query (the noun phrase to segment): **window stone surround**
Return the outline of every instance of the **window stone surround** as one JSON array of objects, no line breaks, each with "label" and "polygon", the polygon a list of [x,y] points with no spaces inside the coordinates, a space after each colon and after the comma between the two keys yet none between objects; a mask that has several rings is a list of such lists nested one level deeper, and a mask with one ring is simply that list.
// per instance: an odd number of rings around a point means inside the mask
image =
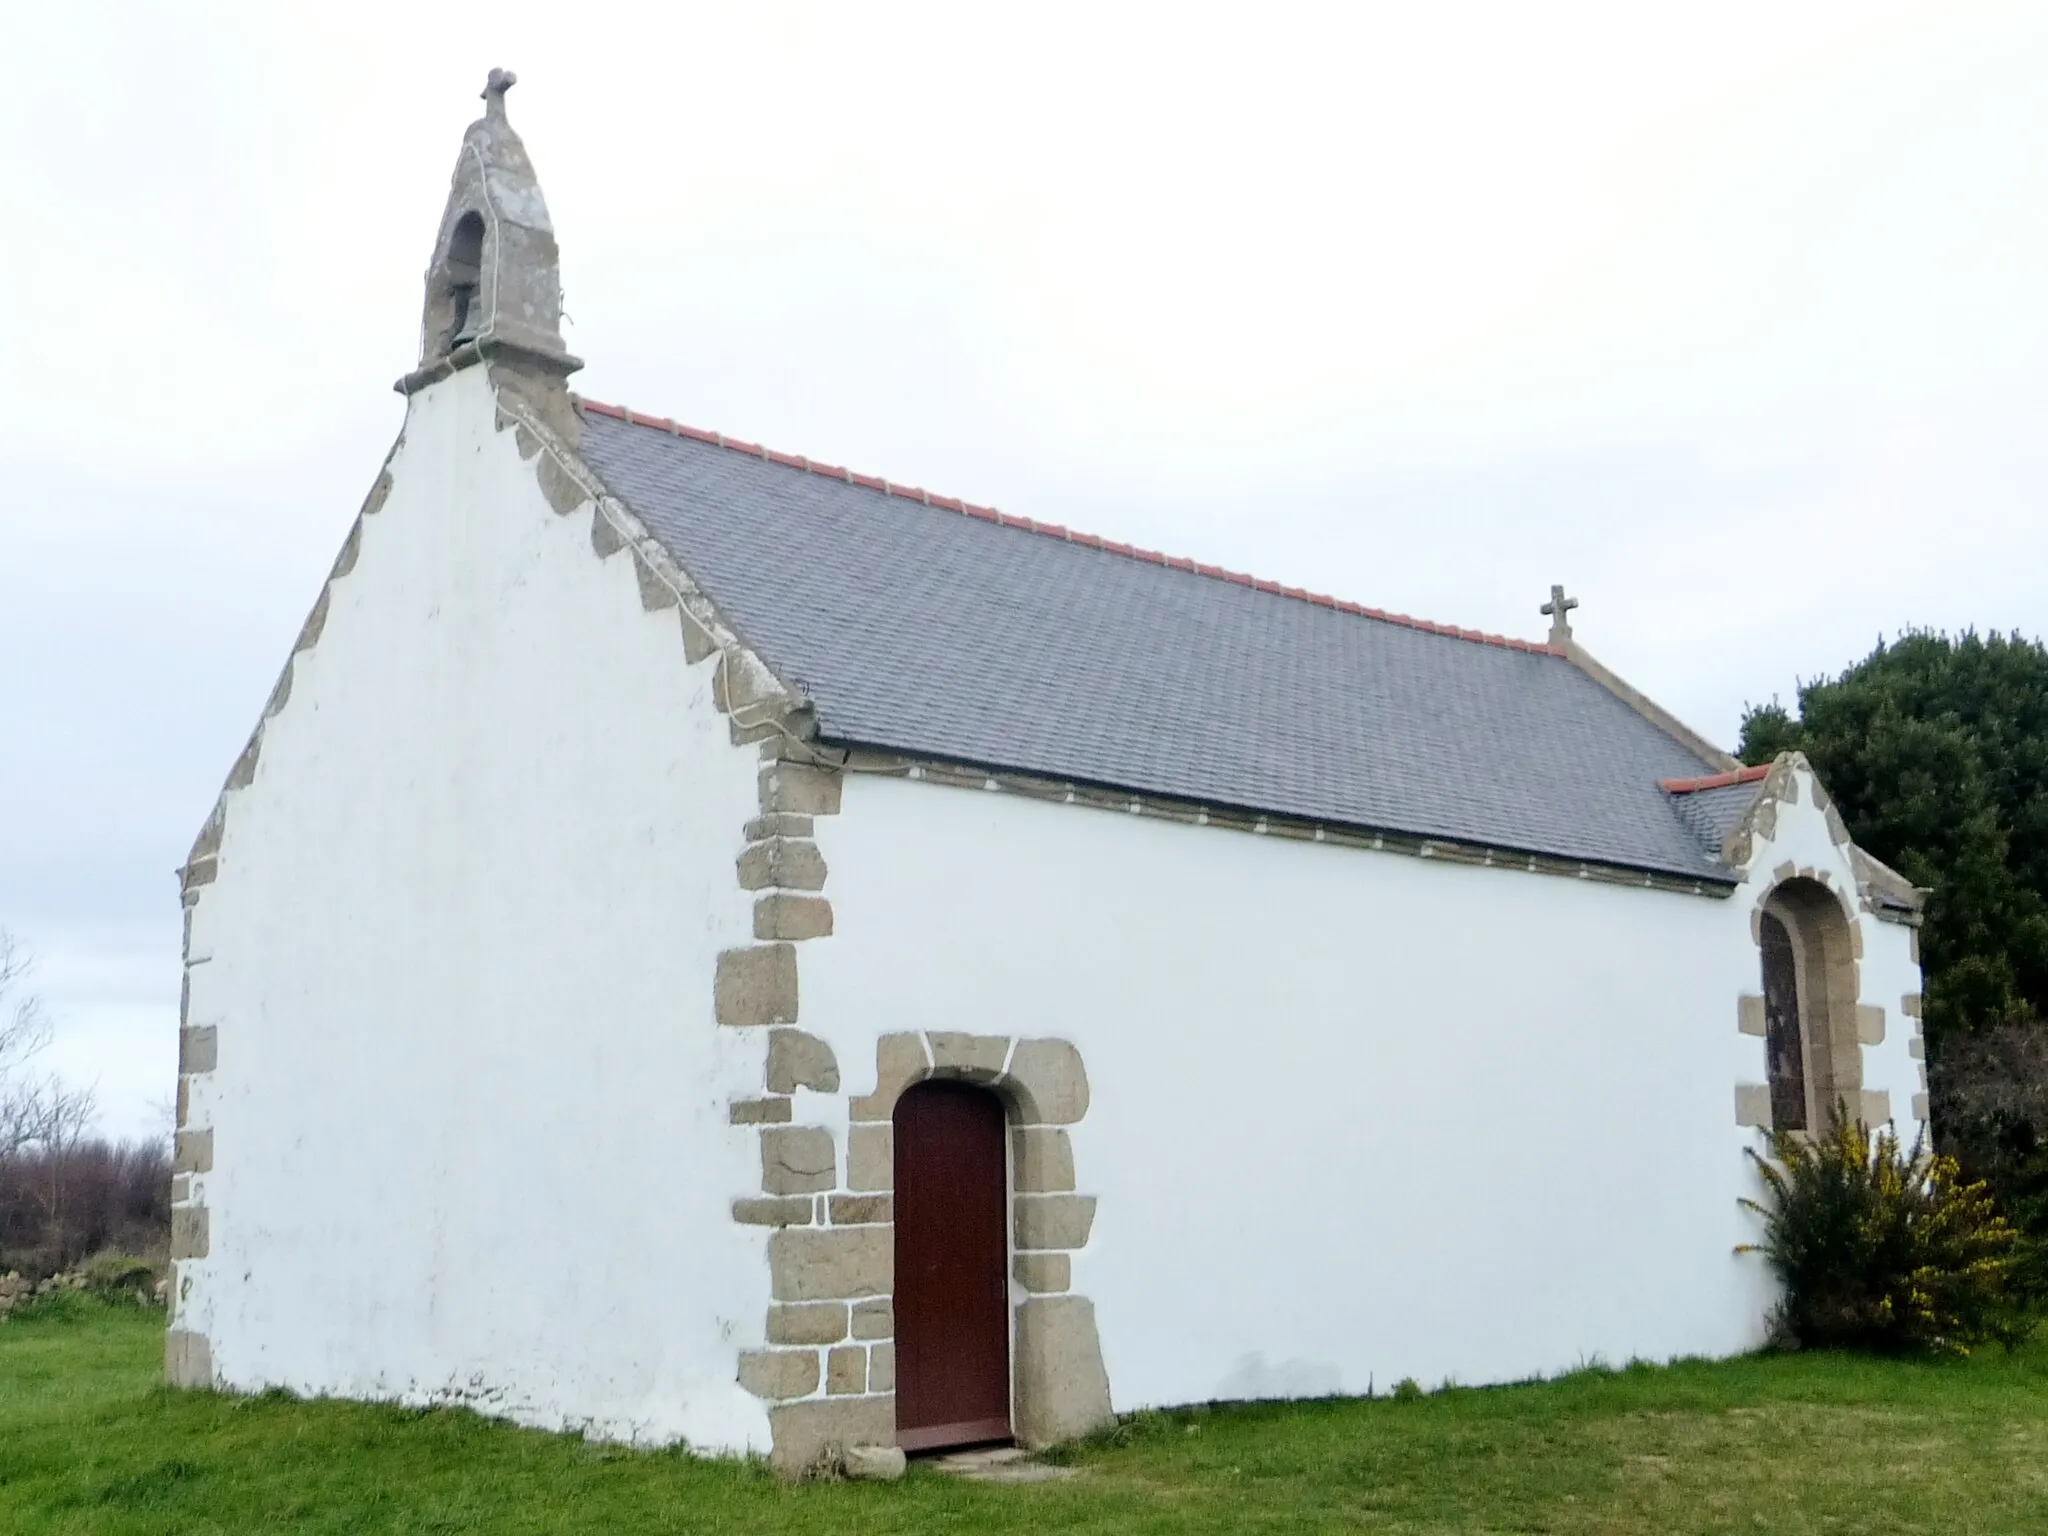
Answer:
[{"label": "window stone surround", "polygon": [[[1801,954],[1802,1043],[1806,1050],[1809,1092],[1818,1106],[1837,1100],[1867,1126],[1889,1123],[1893,1116],[1889,1091],[1864,1089],[1862,1051],[1885,1040],[1888,1016],[1883,1006],[1862,1002],[1860,967],[1864,946],[1859,920],[1868,905],[1844,892],[1834,872],[1785,861],[1776,866],[1750,912],[1751,941],[1761,947],[1763,914],[1770,909],[1792,929]],[[1773,1127],[1769,1083],[1740,1082],[1735,1086],[1735,1116],[1737,1125],[1767,1131]],[[1737,1032],[1760,1039],[1766,1034],[1764,998],[1758,993],[1744,993],[1737,997]],[[1924,1120],[1925,1103],[1915,1098],[1915,1117]],[[1797,798],[1797,786],[1788,778],[1789,798]],[[1835,839],[1839,846],[1847,841],[1845,833]]]}]

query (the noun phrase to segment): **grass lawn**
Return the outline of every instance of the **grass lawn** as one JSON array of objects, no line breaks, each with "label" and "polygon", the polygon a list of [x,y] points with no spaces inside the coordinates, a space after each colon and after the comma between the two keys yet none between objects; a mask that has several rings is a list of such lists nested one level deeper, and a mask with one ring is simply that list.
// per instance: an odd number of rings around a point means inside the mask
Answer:
[{"label": "grass lawn", "polygon": [[1508,1389],[1451,1391],[1426,1398],[1210,1409],[1144,1416],[1066,1458],[1082,1470],[1072,1481],[1019,1486],[967,1485],[916,1467],[902,1484],[782,1486],[758,1466],[612,1448],[493,1424],[467,1413],[168,1392],[157,1385],[163,1323],[155,1313],[95,1311],[76,1319],[0,1322],[0,1532],[151,1533],[286,1529],[305,1532],[987,1532],[1208,1532],[1358,1530],[1396,1532],[2048,1532],[2048,1346],[2010,1357],[1995,1349],[1967,1362],[1889,1363],[1823,1355],[1598,1372]]}]

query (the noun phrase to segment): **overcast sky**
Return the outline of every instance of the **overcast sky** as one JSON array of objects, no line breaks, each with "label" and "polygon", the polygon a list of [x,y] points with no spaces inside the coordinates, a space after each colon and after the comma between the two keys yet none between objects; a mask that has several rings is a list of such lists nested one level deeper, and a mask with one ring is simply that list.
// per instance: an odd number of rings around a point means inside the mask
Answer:
[{"label": "overcast sky", "polygon": [[76,3],[8,7],[0,36],[0,921],[42,955],[42,989],[64,1032],[48,1060],[99,1089],[111,1133],[160,1130],[173,1089],[180,911],[173,877],[403,416],[390,383],[415,362],[421,284],[460,136],[490,65],[520,72],[509,103],[550,198],[585,393],[1033,516],[1438,620],[1536,637],[1552,580],[1580,595],[1579,638],[1710,737],[1733,743],[1742,707],[1845,664],[1906,625],[2048,631],[2048,5],[1842,3],[1249,6],[821,6]]}]

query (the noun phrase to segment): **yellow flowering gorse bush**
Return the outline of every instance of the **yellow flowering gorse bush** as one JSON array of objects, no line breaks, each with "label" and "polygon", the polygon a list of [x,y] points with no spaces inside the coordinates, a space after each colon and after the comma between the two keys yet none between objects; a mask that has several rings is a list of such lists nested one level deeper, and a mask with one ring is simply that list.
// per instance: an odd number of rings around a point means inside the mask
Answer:
[{"label": "yellow flowering gorse bush", "polygon": [[1763,1219],[1763,1239],[1737,1251],[1759,1252],[1770,1262],[1785,1287],[1773,1327],[1780,1343],[1799,1346],[1963,1353],[1990,1338],[2013,1343],[2030,1325],[2014,1284],[2015,1232],[1997,1212],[1983,1183],[1964,1183],[1954,1159],[1932,1154],[1921,1135],[1906,1149],[1890,1126],[1874,1132],[1836,1108],[1824,1133],[1772,1132],[1767,1155],[1750,1150],[1764,1186],[1765,1199],[1741,1202]]}]

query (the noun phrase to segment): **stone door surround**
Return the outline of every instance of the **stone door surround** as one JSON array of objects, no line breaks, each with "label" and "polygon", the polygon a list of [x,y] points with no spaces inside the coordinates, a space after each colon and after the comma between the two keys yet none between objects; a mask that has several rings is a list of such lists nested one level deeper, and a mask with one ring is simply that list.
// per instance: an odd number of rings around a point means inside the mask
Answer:
[{"label": "stone door surround", "polygon": [[[1068,1131],[1087,1112],[1090,1088],[1079,1051],[1067,1040],[905,1031],[878,1038],[874,1090],[851,1096],[843,1178],[830,1131],[781,1125],[763,1133],[764,1184],[778,1187],[780,1199],[734,1203],[737,1220],[772,1218],[767,1348],[742,1354],[740,1381],[769,1401],[774,1463],[787,1472],[799,1472],[854,1444],[894,1444],[894,1110],[901,1094],[915,1083],[946,1078],[987,1088],[1004,1104],[1010,1137],[1013,1306],[1012,1421],[1018,1440],[1035,1447],[1084,1433],[1112,1417],[1092,1302],[1071,1292],[1071,1253],[1089,1240],[1097,1201],[1078,1192]],[[810,1198],[793,1199],[792,1173]],[[794,1137],[786,1152],[770,1144]]]}]

